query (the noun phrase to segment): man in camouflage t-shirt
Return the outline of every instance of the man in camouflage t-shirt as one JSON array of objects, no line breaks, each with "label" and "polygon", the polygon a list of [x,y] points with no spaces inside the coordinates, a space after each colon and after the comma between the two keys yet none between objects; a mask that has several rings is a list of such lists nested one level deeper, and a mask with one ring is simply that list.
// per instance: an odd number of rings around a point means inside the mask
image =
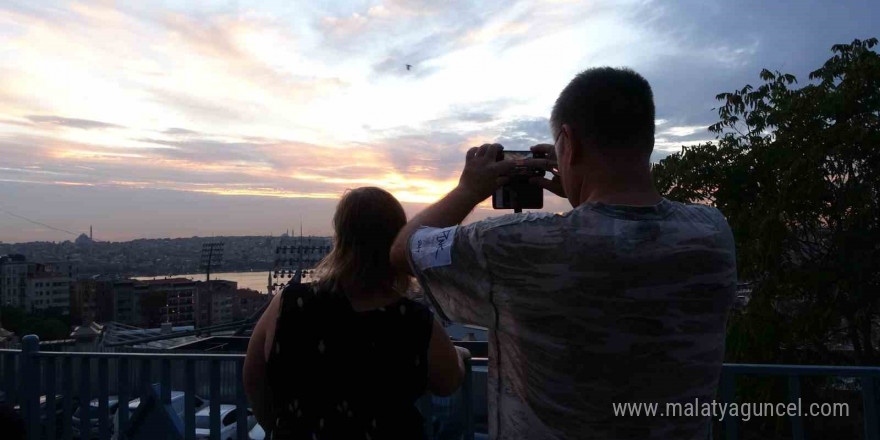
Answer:
[{"label": "man in camouflage t-shirt", "polygon": [[717,209],[703,205],[685,205],[662,198],[653,187],[649,165],[654,133],[654,104],[649,84],[631,70],[603,68],[581,72],[561,93],[550,116],[555,145],[537,145],[531,149],[550,154],[550,159],[529,161],[554,173],[554,179],[535,178],[534,183],[568,199],[574,209],[562,214],[538,213],[514,214],[458,226],[471,210],[504,183],[511,161],[495,162],[500,145],[487,145],[469,150],[458,188],[411,220],[397,238],[391,257],[396,266],[412,270],[442,311],[454,320],[490,328],[489,399],[489,437],[501,439],[689,439],[706,438],[708,417],[614,416],[613,403],[643,402],[652,403],[711,401],[715,396],[724,350],[725,325],[737,283],[733,237],[726,221]]}]

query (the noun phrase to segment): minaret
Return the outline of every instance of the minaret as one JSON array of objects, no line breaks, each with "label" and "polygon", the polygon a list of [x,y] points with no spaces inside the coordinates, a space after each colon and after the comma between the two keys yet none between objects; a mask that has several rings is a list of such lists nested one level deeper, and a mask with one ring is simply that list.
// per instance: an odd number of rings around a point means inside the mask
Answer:
[{"label": "minaret", "polygon": [[91,224],[90,226],[90,232],[89,236],[90,240],[94,241],[93,240],[93,229]]}]

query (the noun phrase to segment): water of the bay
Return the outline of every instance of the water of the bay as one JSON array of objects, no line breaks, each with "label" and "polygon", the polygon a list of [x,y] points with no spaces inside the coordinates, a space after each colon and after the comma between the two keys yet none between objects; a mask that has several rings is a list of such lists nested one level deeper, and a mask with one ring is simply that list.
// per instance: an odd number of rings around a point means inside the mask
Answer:
[{"label": "water of the bay", "polygon": [[[255,290],[265,294],[267,291],[268,277],[271,272],[266,271],[262,272],[227,272],[211,273],[211,280],[223,280],[234,281],[238,283],[238,288],[243,288]],[[167,278],[185,278],[197,281],[205,281],[205,273],[199,274],[189,274],[173,275],[150,277],[134,277],[134,279],[141,280],[159,280]]]}]

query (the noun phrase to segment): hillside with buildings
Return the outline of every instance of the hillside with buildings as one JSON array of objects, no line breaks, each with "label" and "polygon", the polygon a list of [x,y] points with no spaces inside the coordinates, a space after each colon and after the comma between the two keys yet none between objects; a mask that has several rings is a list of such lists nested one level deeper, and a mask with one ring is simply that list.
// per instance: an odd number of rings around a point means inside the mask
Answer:
[{"label": "hillside with buildings", "polygon": [[[33,262],[62,261],[73,261],[78,276],[150,276],[195,273],[199,272],[200,254],[203,244],[211,242],[221,242],[225,244],[222,264],[218,269],[228,272],[249,271],[268,271],[273,267],[276,247],[293,240],[301,240],[284,234],[280,236],[235,236],[150,239],[141,239],[123,242],[92,241],[87,235],[82,235],[74,241],[54,242],[0,243],[0,256],[18,254]],[[316,246],[329,246],[329,237],[305,237],[301,239]]]},{"label": "hillside with buildings", "polygon": [[[223,258],[212,257],[212,271],[275,271],[276,279],[266,279],[280,286],[289,279],[292,269],[311,267],[330,251],[331,241],[325,237],[222,237],[178,239],[140,240],[119,243],[94,241],[82,234],[75,242],[47,243],[0,244],[0,306],[7,316],[26,314],[34,327],[41,320],[60,320],[67,325],[83,325],[112,322],[135,327],[154,328],[162,324],[200,328],[245,319],[261,309],[268,297],[260,292],[240,286],[235,280],[212,279],[208,282],[173,276],[153,280],[133,279],[137,276],[169,275],[187,273],[204,273],[205,249],[211,242],[216,244]],[[4,321],[0,314],[0,328]]]}]

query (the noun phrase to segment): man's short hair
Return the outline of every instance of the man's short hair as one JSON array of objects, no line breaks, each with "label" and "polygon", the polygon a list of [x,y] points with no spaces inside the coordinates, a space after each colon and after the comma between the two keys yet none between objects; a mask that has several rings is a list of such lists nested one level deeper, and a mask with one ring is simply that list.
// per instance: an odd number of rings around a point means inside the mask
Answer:
[{"label": "man's short hair", "polygon": [[647,80],[631,69],[623,68],[600,67],[586,70],[578,74],[565,88],[560,94],[551,113],[551,126],[554,138],[558,136],[563,124],[568,124],[577,138],[582,141],[592,141],[599,147],[604,149],[619,148],[644,148],[651,151],[654,143],[655,117],[655,109],[652,90]]}]

